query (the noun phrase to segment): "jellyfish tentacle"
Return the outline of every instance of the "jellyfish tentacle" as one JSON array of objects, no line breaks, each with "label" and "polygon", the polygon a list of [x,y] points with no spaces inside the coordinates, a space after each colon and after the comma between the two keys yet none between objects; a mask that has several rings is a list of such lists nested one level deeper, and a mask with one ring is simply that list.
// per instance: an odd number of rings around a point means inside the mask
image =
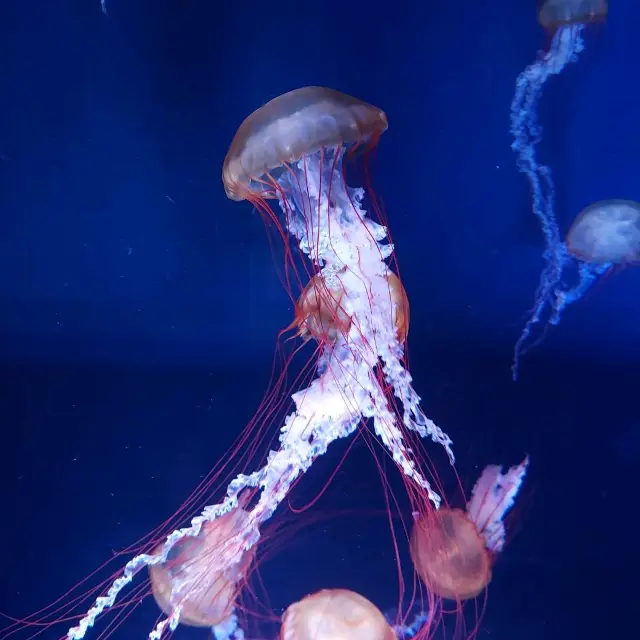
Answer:
[{"label": "jellyfish tentacle", "polygon": [[[545,249],[543,255],[546,262],[535,295],[535,301],[521,334],[515,345],[512,368],[513,379],[517,381],[520,358],[528,351],[527,343],[534,325],[541,321],[541,317],[548,305],[553,305],[553,292],[560,282],[568,256],[559,228],[554,211],[555,190],[550,168],[539,163],[536,156],[536,147],[541,138],[542,128],[537,121],[537,108],[544,85],[550,76],[559,74],[569,63],[575,62],[584,45],[582,36],[583,26],[578,24],[558,29],[553,38],[550,50],[540,56],[538,60],[527,67],[517,79],[515,93],[511,106],[511,132],[514,138],[512,149],[516,152],[518,169],[528,178],[532,196],[532,211],[539,221],[545,238]],[[558,317],[561,309],[555,311]]]}]

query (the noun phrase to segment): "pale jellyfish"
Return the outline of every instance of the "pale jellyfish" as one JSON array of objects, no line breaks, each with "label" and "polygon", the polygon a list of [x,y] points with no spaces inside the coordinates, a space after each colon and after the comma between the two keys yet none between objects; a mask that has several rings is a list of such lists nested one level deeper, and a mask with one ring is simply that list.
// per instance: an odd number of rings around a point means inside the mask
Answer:
[{"label": "pale jellyfish", "polygon": [[606,15],[608,10],[608,0],[539,0],[539,5],[538,18],[541,25],[548,29],[554,29],[565,25],[582,24],[602,21]]},{"label": "pale jellyfish", "polygon": [[[240,585],[255,555],[255,547],[248,549],[240,548],[237,536],[246,526],[248,515],[242,508],[238,508],[204,524],[197,535],[185,537],[178,541],[166,556],[164,562],[150,565],[149,570],[153,595],[160,609],[167,615],[171,615],[176,608],[180,609],[179,621],[182,625],[201,627],[215,627],[232,617]],[[220,555],[233,559],[240,559],[225,570],[221,570],[217,565]],[[163,549],[161,544],[154,552],[159,556]]]},{"label": "pale jellyfish", "polygon": [[531,332],[536,324],[544,320],[544,314],[549,313],[548,324],[558,324],[564,307],[579,298],[598,273],[580,269],[580,282],[574,289],[575,295],[558,296],[556,290],[561,284],[564,269],[568,262],[568,255],[556,217],[555,206],[555,190],[550,167],[539,162],[536,155],[536,147],[542,136],[542,129],[537,120],[537,109],[544,85],[549,78],[560,73],[571,62],[575,62],[584,45],[582,36],[585,24],[606,20],[608,9],[607,0],[545,0],[539,4],[538,18],[541,25],[551,34],[552,38],[548,51],[540,52],[536,61],[526,68],[517,78],[515,94],[511,106],[511,132],[514,138],[512,146],[517,155],[518,168],[526,175],[531,188],[533,213],[538,219],[545,237],[545,247],[543,256],[546,262],[540,277],[534,304],[520,337],[515,344],[512,370],[513,378],[517,380],[520,357],[542,339],[530,340]]},{"label": "pale jellyfish", "polygon": [[576,218],[567,235],[566,244],[569,253],[583,262],[596,265],[627,264],[640,260],[640,203],[631,200],[613,199],[594,203],[584,209]]},{"label": "pale jellyfish", "polygon": [[396,640],[396,634],[381,611],[370,601],[358,593],[344,589],[325,589],[308,596],[288,607],[283,616],[280,640]]}]

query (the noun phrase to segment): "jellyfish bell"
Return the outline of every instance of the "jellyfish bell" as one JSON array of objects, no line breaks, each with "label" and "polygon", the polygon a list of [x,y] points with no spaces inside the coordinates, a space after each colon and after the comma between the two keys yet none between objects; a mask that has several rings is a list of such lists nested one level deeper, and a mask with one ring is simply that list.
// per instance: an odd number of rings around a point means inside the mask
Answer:
[{"label": "jellyfish bell", "polygon": [[[187,626],[204,627],[213,627],[228,619],[232,614],[241,583],[255,556],[256,547],[245,550],[237,537],[247,525],[248,515],[241,507],[214,520],[204,523],[198,535],[184,537],[173,546],[164,562],[149,566],[152,592],[159,607],[165,614],[171,615],[176,607],[180,606],[179,623]],[[220,569],[220,562],[228,558],[237,558],[237,562],[225,569]],[[156,549],[155,554],[160,554],[164,543]]]},{"label": "jellyfish bell", "polygon": [[[330,283],[318,276],[314,276],[305,288],[297,301],[293,326],[297,327],[298,333],[305,341],[313,338],[322,343],[332,344],[348,332],[351,325],[351,318],[347,310],[345,297],[347,289],[341,280],[346,274],[337,273]],[[381,293],[390,297],[391,303],[392,320],[396,328],[398,341],[402,343],[406,340],[409,326],[409,304],[407,295],[400,279],[390,270],[386,275],[388,290]]]},{"label": "jellyfish bell", "polygon": [[362,595],[346,589],[325,589],[308,596],[288,607],[283,616],[281,635],[281,640],[396,640],[396,635],[383,614],[375,605]]},{"label": "jellyfish bell", "polygon": [[614,199],[596,202],[585,208],[575,219],[566,237],[567,251],[582,262],[598,265],[622,265],[640,261],[640,203],[630,200]]},{"label": "jellyfish bell", "polygon": [[225,192],[230,199],[238,201],[277,197],[276,177],[294,163],[309,154],[327,147],[341,147],[366,143],[374,144],[388,126],[387,118],[383,111],[358,99],[328,88],[312,86],[291,91],[272,100],[246,118],[238,129],[223,163],[222,176]]},{"label": "jellyfish bell", "polygon": [[476,597],[486,589],[492,577],[492,567],[495,557],[502,551],[505,541],[504,515],[511,507],[523,481],[528,463],[528,457],[522,463],[511,468],[503,475],[501,466],[491,465],[484,469],[472,492],[466,511],[444,507],[417,516],[411,536],[410,549],[415,570],[430,591],[440,598],[462,601]]},{"label": "jellyfish bell", "polygon": [[[424,413],[407,368],[402,342],[408,329],[408,306],[403,288],[388,263],[395,251],[375,201],[369,193],[372,214],[363,207],[365,189],[347,185],[345,164],[352,160],[365,161],[388,124],[383,111],[364,102],[325,88],[307,87],[274,99],[243,121],[225,159],[222,172],[225,191],[231,200],[247,200],[273,221],[286,245],[285,258],[288,269],[304,264],[304,271],[296,274],[300,291],[314,278],[312,289],[302,296],[300,329],[323,343],[316,367],[305,367],[289,386],[285,372],[273,378],[260,406],[235,443],[176,514],[126,552],[133,555],[120,570],[105,580],[104,595],[85,594],[92,604],[67,632],[67,640],[82,640],[103,613],[122,603],[122,591],[136,579],[143,567],[149,567],[152,589],[160,609],[168,615],[159,619],[148,637],[157,639],[182,624],[212,627],[219,638],[240,638],[243,632],[233,608],[253,559],[253,550],[294,486],[334,442],[354,436],[366,421],[395,463],[415,498],[438,507],[442,500],[422,471],[420,439],[428,439],[443,447],[451,464],[455,463],[451,439]],[[376,624],[376,607],[362,624],[366,640],[392,638],[381,614]],[[343,624],[350,624],[349,612],[368,610],[350,598],[345,606],[339,597],[335,607]],[[290,640],[306,632],[293,608],[284,626]],[[174,529],[197,507],[200,513],[190,518],[190,526]],[[251,503],[240,504],[243,491],[252,492]],[[303,254],[298,262],[290,250],[295,247]],[[325,340],[325,334],[341,342],[335,345]],[[166,541],[152,552],[158,539]],[[271,207],[282,210],[277,216]]]},{"label": "jellyfish bell", "polygon": [[464,600],[476,597],[486,588],[491,578],[491,557],[477,528],[464,511],[457,509],[442,508],[439,510],[426,513],[420,516],[414,525],[410,547],[412,560],[419,576],[430,591],[442,598],[456,600]]},{"label": "jellyfish bell", "polygon": [[[243,121],[234,137],[221,169],[226,196],[235,201],[247,200],[274,225],[285,244],[286,286],[296,308],[293,324],[303,339],[313,338],[321,343],[322,366],[306,368],[315,371],[321,379],[293,397],[300,414],[293,424],[297,432],[326,431],[333,437],[351,432],[360,417],[372,418],[373,429],[391,451],[403,474],[425,490],[434,504],[441,500],[412,458],[416,455],[403,444],[406,431],[414,431],[443,445],[452,464],[454,459],[449,437],[424,415],[405,363],[403,345],[409,325],[409,304],[393,263],[394,248],[381,210],[371,188],[367,161],[389,123],[383,110],[361,100],[323,87],[304,87],[273,99]],[[366,188],[347,185],[348,165],[362,170]],[[315,432],[309,452],[322,450]],[[307,426],[308,416],[315,415],[313,429]],[[363,205],[366,196],[370,204],[368,212]],[[321,420],[322,413],[331,411],[331,416]],[[289,426],[279,438],[283,443]],[[292,253],[299,249],[301,261]]]},{"label": "jellyfish bell", "polygon": [[575,24],[586,24],[596,22],[601,22],[605,20],[608,12],[608,0],[539,0],[538,19],[540,24],[546,29],[555,29],[563,26]]}]

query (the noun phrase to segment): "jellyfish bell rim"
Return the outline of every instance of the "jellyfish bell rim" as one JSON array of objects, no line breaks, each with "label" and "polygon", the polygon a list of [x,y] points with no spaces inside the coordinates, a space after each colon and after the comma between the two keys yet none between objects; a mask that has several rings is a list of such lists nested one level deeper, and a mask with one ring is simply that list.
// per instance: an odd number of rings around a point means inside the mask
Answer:
[{"label": "jellyfish bell rim", "polygon": [[[271,185],[275,176],[291,164],[312,153],[331,147],[356,147],[365,144],[375,144],[380,135],[388,129],[387,116],[382,109],[352,96],[330,88],[312,85],[292,90],[272,99],[245,118],[236,131],[222,165],[222,179],[226,195],[230,200],[238,201],[277,197]],[[310,112],[317,109],[319,104],[325,106],[325,113],[315,114],[314,121],[323,116],[336,120],[340,110],[348,111],[350,117],[334,123],[333,136],[325,134],[302,150],[289,144],[284,147],[282,155],[258,167],[259,173],[243,165],[243,153],[247,151],[248,141],[270,127],[274,132],[286,130],[295,125],[300,126],[304,118],[310,117]],[[276,136],[270,135],[265,140]]]}]

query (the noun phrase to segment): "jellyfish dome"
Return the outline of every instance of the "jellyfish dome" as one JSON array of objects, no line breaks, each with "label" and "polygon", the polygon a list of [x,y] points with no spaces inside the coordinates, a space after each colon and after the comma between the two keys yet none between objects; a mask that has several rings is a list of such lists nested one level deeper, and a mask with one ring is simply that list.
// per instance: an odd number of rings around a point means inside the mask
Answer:
[{"label": "jellyfish dome", "polygon": [[380,610],[364,596],[346,589],[325,589],[308,596],[288,607],[283,617],[280,640],[396,640],[396,635]]},{"label": "jellyfish dome", "polygon": [[553,28],[573,24],[584,24],[601,21],[605,19],[608,11],[608,0],[541,0],[538,14],[538,18],[541,25],[546,28]]},{"label": "jellyfish dome", "polygon": [[567,250],[573,256],[584,262],[594,264],[622,264],[640,261],[640,203],[630,200],[614,199],[594,203],[587,207],[577,216],[566,237]]},{"label": "jellyfish dome", "polygon": [[277,187],[273,179],[287,166],[316,151],[376,140],[388,127],[387,117],[383,111],[358,99],[328,88],[312,86],[292,91],[275,98],[245,119],[236,133],[223,164],[222,178],[226,194],[231,200],[255,199],[256,194],[266,197],[276,197]]},{"label": "jellyfish dome", "polygon": [[440,597],[455,600],[465,600],[475,597],[483,591],[491,580],[491,558],[475,525],[462,510],[443,508],[422,516],[414,525],[411,547],[412,558],[417,571],[426,586]]},{"label": "jellyfish dome", "polygon": [[[204,627],[213,627],[225,621],[232,615],[240,583],[255,554],[255,546],[247,550],[240,546],[234,536],[246,527],[247,513],[239,508],[203,525],[198,535],[181,538],[171,549],[164,562],[155,564],[149,567],[153,595],[160,609],[168,616],[179,607],[179,623],[189,626]],[[221,558],[239,558],[238,562],[225,570],[218,566]],[[162,550],[162,544],[154,552],[159,556]]]},{"label": "jellyfish dome", "polygon": [[512,369],[513,379],[517,380],[520,359],[528,350],[541,342],[545,332],[534,336],[535,325],[547,319],[547,326],[559,324],[564,307],[580,299],[602,270],[590,268],[583,262],[579,267],[579,283],[572,289],[564,290],[563,275],[566,268],[571,266],[570,255],[562,235],[555,211],[555,186],[550,166],[539,161],[536,148],[542,137],[543,129],[538,120],[537,111],[543,88],[550,77],[560,74],[570,64],[576,62],[585,45],[583,35],[587,24],[607,19],[608,0],[542,0],[539,4],[538,18],[541,25],[549,30],[552,35],[548,50],[540,52],[536,59],[517,77],[515,94],[511,106],[511,131],[514,138],[511,148],[516,152],[518,167],[528,180],[532,199],[532,211],[540,223],[545,243],[543,255],[545,262],[536,292],[533,306],[520,336],[515,344]]},{"label": "jellyfish dome", "polygon": [[415,570],[430,591],[440,597],[460,601],[474,598],[486,588],[491,579],[494,558],[503,549],[505,541],[504,515],[511,507],[523,481],[528,463],[526,458],[522,463],[510,468],[504,475],[500,466],[490,465],[484,470],[474,488],[466,510],[444,508],[417,516],[412,533],[410,549]]}]

